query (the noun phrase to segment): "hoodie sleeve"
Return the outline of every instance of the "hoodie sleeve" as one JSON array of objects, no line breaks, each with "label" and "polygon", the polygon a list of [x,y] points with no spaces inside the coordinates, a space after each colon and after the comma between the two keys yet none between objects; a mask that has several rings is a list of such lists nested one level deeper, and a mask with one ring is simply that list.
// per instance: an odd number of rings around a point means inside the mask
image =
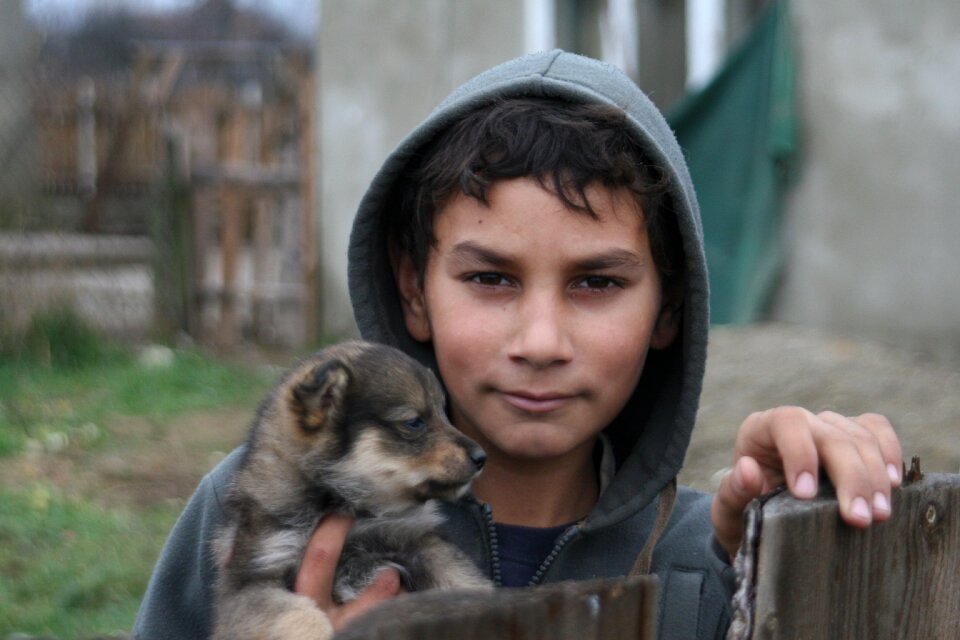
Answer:
[{"label": "hoodie sleeve", "polygon": [[212,542],[223,519],[222,498],[240,458],[240,450],[236,450],[203,479],[178,519],[162,551],[149,582],[134,625],[133,636],[136,640],[199,640],[209,638],[212,628],[213,591],[216,575]]},{"label": "hoodie sleeve", "polygon": [[726,637],[732,617],[731,602],[735,586],[735,573],[713,541],[714,537],[710,516],[711,495],[680,487],[671,525],[665,533],[654,554],[654,568],[661,581],[659,593],[660,607],[658,622],[658,637],[666,639],[679,638],[697,638],[701,640],[721,640]]}]

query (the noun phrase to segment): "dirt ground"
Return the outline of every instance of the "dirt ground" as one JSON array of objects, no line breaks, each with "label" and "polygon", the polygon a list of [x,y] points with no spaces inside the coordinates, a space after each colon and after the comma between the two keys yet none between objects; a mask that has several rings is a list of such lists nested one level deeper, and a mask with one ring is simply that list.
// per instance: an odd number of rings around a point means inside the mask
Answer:
[{"label": "dirt ground", "polygon": [[960,358],[953,352],[900,348],[865,339],[837,336],[813,329],[777,324],[738,328],[716,327],[711,332],[707,369],[699,417],[680,481],[711,492],[716,488],[717,472],[731,464],[732,444],[737,427],[750,412],[785,404],[802,406],[814,411],[831,409],[849,416],[871,411],[886,415],[898,430],[908,467],[910,456],[920,456],[923,471],[960,473]]},{"label": "dirt ground", "polygon": [[[836,337],[818,331],[782,325],[760,325],[744,328],[715,328],[712,334],[700,415],[680,482],[710,491],[715,489],[718,473],[731,463],[733,437],[739,424],[751,411],[783,404],[797,404],[814,410],[831,409],[850,415],[870,410],[886,414],[899,430],[906,456],[920,455],[924,471],[960,473],[960,360],[934,358],[914,350],[899,349],[866,340]],[[107,427],[114,433],[123,433],[122,445],[83,451],[67,451],[57,455],[23,456],[0,465],[0,486],[40,478],[110,506],[125,504],[137,507],[163,502],[182,504],[205,472],[241,441],[253,414],[247,407],[191,414],[164,426],[141,419],[119,419]]]}]

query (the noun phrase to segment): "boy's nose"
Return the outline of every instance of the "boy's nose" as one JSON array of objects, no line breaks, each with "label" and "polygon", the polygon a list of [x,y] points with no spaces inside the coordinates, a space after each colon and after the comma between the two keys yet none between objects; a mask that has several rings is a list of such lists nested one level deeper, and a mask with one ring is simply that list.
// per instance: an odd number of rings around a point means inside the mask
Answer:
[{"label": "boy's nose", "polygon": [[537,368],[542,368],[568,361],[572,356],[572,345],[564,324],[562,301],[558,301],[549,295],[531,295],[529,300],[524,301],[518,312],[516,331],[508,347],[508,352],[511,359],[524,362]]}]

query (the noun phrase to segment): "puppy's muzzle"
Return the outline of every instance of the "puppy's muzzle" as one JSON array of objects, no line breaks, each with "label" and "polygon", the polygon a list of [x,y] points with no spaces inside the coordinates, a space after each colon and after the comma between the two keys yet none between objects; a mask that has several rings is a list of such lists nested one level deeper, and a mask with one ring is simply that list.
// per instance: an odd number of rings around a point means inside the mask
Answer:
[{"label": "puppy's muzzle", "polygon": [[485,452],[478,446],[475,445],[468,450],[468,455],[478,472],[482,470],[485,464],[487,457]]}]

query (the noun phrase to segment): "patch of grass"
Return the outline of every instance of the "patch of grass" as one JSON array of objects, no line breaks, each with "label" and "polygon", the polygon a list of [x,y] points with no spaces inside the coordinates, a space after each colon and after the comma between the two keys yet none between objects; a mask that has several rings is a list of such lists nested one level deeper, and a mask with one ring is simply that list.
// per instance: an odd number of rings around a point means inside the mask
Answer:
[{"label": "patch of grass", "polygon": [[[35,469],[56,468],[56,460],[79,459],[75,455],[59,456],[61,450],[90,449],[93,456],[82,456],[90,464],[120,456],[143,454],[143,449],[161,446],[162,437],[144,439],[142,430],[126,429],[124,417],[143,418],[162,435],[180,415],[253,406],[273,384],[277,374],[263,367],[225,363],[193,350],[154,349],[146,355],[116,345],[86,328],[75,318],[59,316],[36,319],[27,332],[0,340],[0,465],[30,465],[31,455],[48,464]],[[116,506],[109,502],[95,502],[68,478],[44,478],[43,472],[18,473],[5,476],[14,486],[0,485],[0,639],[17,632],[68,639],[99,637],[129,630],[159,551],[179,512],[179,505],[154,500]],[[28,455],[20,460],[9,459],[22,453]]]},{"label": "patch of grass", "polygon": [[175,506],[159,506],[136,512],[126,509],[104,509],[59,494],[56,488],[42,483],[18,490],[0,489],[0,639],[15,632],[52,635],[61,638],[84,638],[100,634],[129,631],[155,559],[177,514]]},{"label": "patch of grass", "polygon": [[122,352],[79,366],[51,366],[28,359],[0,361],[0,456],[10,456],[32,447],[54,452],[67,446],[87,446],[103,441],[105,434],[103,427],[108,417],[119,415],[145,417],[161,423],[183,413],[232,405],[246,406],[263,396],[273,382],[274,374],[261,368],[228,364],[214,360],[194,351],[176,351],[171,353],[170,362],[161,366],[144,364],[130,352]]}]

